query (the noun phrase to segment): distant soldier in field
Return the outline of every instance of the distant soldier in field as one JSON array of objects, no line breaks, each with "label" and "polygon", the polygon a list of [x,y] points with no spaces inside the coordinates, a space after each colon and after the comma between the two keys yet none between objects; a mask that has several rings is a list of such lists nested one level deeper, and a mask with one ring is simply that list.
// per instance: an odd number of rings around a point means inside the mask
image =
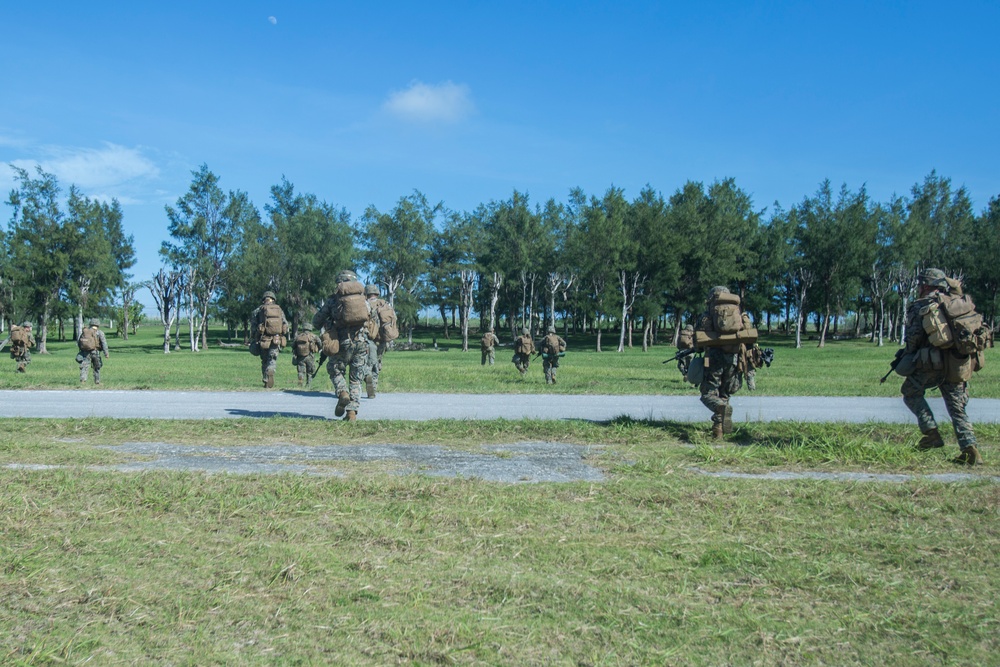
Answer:
[{"label": "distant soldier in field", "polygon": [[288,324],[282,309],[276,302],[275,294],[271,291],[266,291],[262,296],[262,303],[253,313],[251,319],[251,329],[257,339],[251,344],[250,351],[260,357],[261,363],[262,382],[265,388],[273,388],[275,372],[280,351],[287,343]]},{"label": "distant soldier in field", "polygon": [[368,323],[371,315],[371,307],[364,294],[364,288],[353,271],[343,270],[337,276],[337,287],[313,318],[313,325],[324,329],[323,350],[329,359],[328,372],[338,400],[334,415],[338,417],[343,416],[346,421],[355,421],[360,404],[361,382],[371,373]]},{"label": "distant soldier in field", "polygon": [[[687,324],[681,330],[678,336],[677,348],[680,353],[694,348],[694,328],[691,324]],[[691,360],[690,355],[677,359],[677,367],[682,376],[686,377],[690,366]]]},{"label": "distant soldier in field", "polygon": [[35,346],[35,340],[32,334],[32,325],[30,321],[25,321],[21,326],[12,325],[10,331],[8,338],[0,344],[0,351],[6,345],[10,344],[10,358],[17,362],[16,372],[22,373],[26,372],[26,367],[30,364],[31,360],[30,348]]},{"label": "distant soldier in field", "polygon": [[521,331],[521,335],[514,340],[514,354],[512,360],[513,363],[522,376],[526,374],[530,365],[531,354],[535,352],[534,342],[530,335],[529,329],[525,326]]},{"label": "distant soldier in field", "polygon": [[542,359],[543,370],[547,384],[556,384],[556,370],[559,366],[559,360],[561,356],[565,354],[567,345],[565,340],[556,334],[555,326],[550,325],[547,329],[547,334],[542,340],[539,345],[539,349]]},{"label": "distant soldier in field", "polygon": [[313,333],[313,325],[309,322],[305,322],[300,325],[301,331],[297,334],[292,343],[293,358],[292,363],[297,370],[298,386],[310,387],[313,374],[316,372],[316,360],[313,354],[320,350],[320,338]]},{"label": "distant soldier in field", "polygon": [[959,288],[951,289],[944,271],[929,267],[918,276],[918,297],[907,309],[904,354],[916,355],[915,369],[907,376],[901,387],[904,403],[917,418],[922,437],[916,446],[920,451],[943,447],[944,443],[933,414],[925,398],[925,390],[935,387],[939,388],[958,440],[960,453],[954,462],[971,465],[982,465],[973,427],[965,411],[969,399],[967,379],[983,365],[982,351],[988,344],[988,332],[970,299],[964,297]]},{"label": "distant soldier in field", "polygon": [[371,399],[375,398],[382,366],[383,356],[390,343],[399,336],[395,311],[388,302],[380,298],[379,286],[372,284],[367,284],[364,289],[365,296],[369,306],[370,312],[368,327],[369,339],[369,355],[370,371],[366,379],[367,398]]},{"label": "distant soldier in field", "polygon": [[747,346],[756,343],[757,333],[749,318],[740,308],[740,298],[723,285],[710,289],[706,311],[701,315],[695,328],[694,344],[696,348],[705,350],[704,361],[704,376],[700,386],[701,402],[713,412],[711,433],[713,438],[721,438],[732,431],[732,407],[728,399],[741,388],[741,377],[748,367]]},{"label": "distant soldier in field", "polygon": [[495,347],[501,343],[495,334],[492,326],[489,326],[481,339],[482,360],[480,365],[488,365],[493,366],[495,362]]},{"label": "distant soldier in field", "polygon": [[105,335],[99,328],[99,320],[95,318],[89,320],[88,326],[81,331],[78,341],[79,352],[76,359],[80,369],[80,383],[85,385],[90,368],[93,367],[93,377],[96,385],[101,385],[100,374],[103,363],[101,355],[107,360],[110,356]]}]

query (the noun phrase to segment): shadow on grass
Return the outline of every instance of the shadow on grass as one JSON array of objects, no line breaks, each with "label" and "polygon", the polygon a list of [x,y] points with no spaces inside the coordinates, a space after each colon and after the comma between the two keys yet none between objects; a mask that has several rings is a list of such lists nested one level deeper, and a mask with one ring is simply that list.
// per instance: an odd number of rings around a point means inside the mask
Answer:
[{"label": "shadow on grass", "polygon": [[327,417],[320,415],[310,415],[296,412],[259,410],[259,411],[239,409],[227,409],[228,413],[236,417],[258,418],[260,419],[280,417],[280,418],[299,419],[322,421],[328,421]]},{"label": "shadow on grass", "polygon": [[636,419],[626,416],[620,416],[611,420],[597,423],[604,425],[618,428],[639,425],[661,430],[666,434],[682,442],[690,444],[703,441],[709,427],[707,422],[701,423],[677,422],[672,421]]}]

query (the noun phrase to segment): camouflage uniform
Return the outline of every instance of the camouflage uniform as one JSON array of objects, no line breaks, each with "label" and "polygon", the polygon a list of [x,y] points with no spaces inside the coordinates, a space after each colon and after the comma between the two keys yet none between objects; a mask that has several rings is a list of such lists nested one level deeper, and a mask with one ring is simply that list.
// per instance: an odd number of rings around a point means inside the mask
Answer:
[{"label": "camouflage uniform", "polygon": [[[951,383],[946,381],[946,370],[920,367],[907,377],[900,388],[904,403],[917,418],[919,428],[923,436],[918,447],[923,450],[944,446],[933,414],[925,398],[925,391],[935,387],[939,388],[962,451],[958,461],[970,463],[981,462],[976,446],[977,442],[972,425],[966,413],[966,408],[969,398],[967,382]],[[909,353],[932,346],[924,329],[920,310],[932,302],[931,295],[935,290],[947,290],[944,273],[937,269],[928,269],[920,274],[920,297],[909,306],[906,317],[905,352]],[[972,460],[963,460],[964,455]],[[944,349],[943,354],[950,353]]]},{"label": "camouflage uniform", "polygon": [[[274,377],[277,366],[277,361],[281,347],[283,335],[269,335],[263,334],[262,330],[266,320],[265,306],[275,302],[275,294],[269,291],[262,296],[262,304],[253,313],[251,319],[251,329],[257,336],[257,351],[260,357],[261,363],[262,382],[265,388],[272,388],[274,384]],[[282,310],[281,315],[283,334],[288,330],[287,320]],[[265,349],[259,344],[266,339],[270,341],[269,347]]]},{"label": "camouflage uniform", "polygon": [[378,309],[389,304],[380,298],[378,285],[365,285],[365,293],[371,313],[371,327],[369,331],[369,355],[370,371],[366,380],[366,390],[369,398],[375,398],[382,365],[383,356],[388,346],[388,341],[384,341],[377,333],[373,337],[372,333],[380,330],[381,324],[378,315]]},{"label": "camouflage uniform", "polygon": [[[677,352],[682,352],[691,349],[693,346],[694,327],[689,324],[684,326],[678,339]],[[686,377],[691,363],[691,354],[677,360],[677,367],[683,377]]]},{"label": "camouflage uniform", "polygon": [[566,341],[556,334],[554,327],[550,326],[547,331],[547,335],[542,340],[539,346],[542,356],[543,371],[546,379],[546,384],[556,384],[556,370],[559,366],[559,354],[566,350]]},{"label": "camouflage uniform", "polygon": [[[734,344],[707,348],[702,361],[705,365],[703,379],[700,386],[701,402],[712,411],[712,435],[717,438],[732,431],[732,407],[729,402],[730,397],[742,387],[741,375],[745,361],[745,352],[742,344]],[[711,313],[707,311],[700,316],[694,331],[710,331],[714,329]],[[730,293],[727,287],[716,287],[711,290],[708,300],[710,304],[718,293]]]},{"label": "camouflage uniform", "polygon": [[93,376],[95,384],[101,384],[100,373],[103,363],[101,356],[103,354],[104,358],[109,358],[109,351],[105,335],[99,328],[99,320],[95,319],[90,319],[88,327],[92,329],[97,340],[97,347],[92,351],[88,352],[80,351],[76,358],[80,368],[80,383],[85,384],[90,369],[93,368]]},{"label": "camouflage uniform", "polygon": [[[1,349],[10,343],[10,358],[17,362],[16,371],[22,373],[26,372],[26,368],[31,362],[30,348],[35,346],[36,342],[31,332],[32,326],[31,322],[26,321],[21,326],[27,336],[27,343],[13,342],[9,336],[0,346]],[[13,335],[13,326],[11,332]]]},{"label": "camouflage uniform", "polygon": [[515,351],[512,360],[513,363],[522,376],[526,374],[528,370],[532,353],[535,352],[534,342],[530,336],[528,328],[522,328],[522,334],[515,341]]},{"label": "camouflage uniform", "polygon": [[499,345],[500,341],[493,331],[492,326],[484,334],[481,340],[482,360],[480,365],[488,365],[493,366],[495,362],[495,346]]},{"label": "camouflage uniform", "polygon": [[[313,325],[328,330],[339,342],[339,353],[327,361],[328,373],[338,398],[335,416],[342,416],[346,412],[345,419],[353,422],[360,406],[361,383],[371,374],[369,340],[367,325],[362,325],[355,327],[334,327],[334,318],[338,297],[333,293],[324,303],[313,319]],[[338,274],[338,282],[358,279],[353,272],[345,271]]]},{"label": "camouflage uniform", "polygon": [[[312,325],[308,322],[301,325],[302,330],[295,338],[292,345],[293,358],[292,363],[297,372],[299,386],[310,387],[313,374],[315,374],[317,363],[313,354],[320,350],[321,343],[319,337],[312,332]],[[308,350],[308,354],[302,355],[298,354],[301,347],[303,351]]]}]

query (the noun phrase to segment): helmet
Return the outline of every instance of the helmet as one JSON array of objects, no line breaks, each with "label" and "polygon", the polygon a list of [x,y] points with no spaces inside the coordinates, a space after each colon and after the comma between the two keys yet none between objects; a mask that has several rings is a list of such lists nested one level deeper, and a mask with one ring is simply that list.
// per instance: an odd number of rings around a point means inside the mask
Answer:
[{"label": "helmet", "polygon": [[351,270],[343,270],[336,276],[336,281],[337,283],[357,280],[357,274]]},{"label": "helmet", "polygon": [[379,296],[380,292],[379,287],[374,284],[366,284],[364,290],[365,296]]},{"label": "helmet", "polygon": [[927,268],[918,275],[918,280],[919,284],[940,288],[948,288],[947,278],[945,274],[942,270],[935,268]]},{"label": "helmet", "polygon": [[32,328],[32,323],[29,321],[24,321],[22,325],[23,328]]},{"label": "helmet", "polygon": [[525,328],[522,328],[521,333],[523,335],[527,335],[529,334],[529,330],[527,327],[523,327]]},{"label": "helmet", "polygon": [[262,296],[262,301],[263,299],[267,299],[269,298],[276,301],[276,297],[274,292],[270,291],[265,291]]},{"label": "helmet", "polygon": [[549,325],[547,329],[547,332],[550,333],[555,333],[556,331],[555,326],[553,325]]},{"label": "helmet", "polygon": [[311,331],[313,330],[313,326],[311,322],[307,321],[300,323],[300,328],[306,331]]},{"label": "helmet", "polygon": [[88,326],[98,327],[100,324],[100,322],[98,318],[91,318],[88,323]]},{"label": "helmet", "polygon": [[713,301],[718,295],[723,294],[729,294],[730,290],[724,286],[714,286],[709,292],[707,301]]},{"label": "helmet", "polygon": [[693,325],[689,324],[688,324],[683,327],[682,331],[691,332],[695,331],[694,330]]}]

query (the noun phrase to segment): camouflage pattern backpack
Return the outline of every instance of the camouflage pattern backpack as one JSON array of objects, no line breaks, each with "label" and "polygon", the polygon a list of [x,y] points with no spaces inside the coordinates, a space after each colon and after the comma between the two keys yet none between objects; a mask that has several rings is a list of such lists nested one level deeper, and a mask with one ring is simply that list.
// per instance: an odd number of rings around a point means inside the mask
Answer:
[{"label": "camouflage pattern backpack", "polygon": [[279,305],[272,302],[261,306],[264,321],[259,326],[259,333],[263,336],[280,336],[287,333],[287,328],[284,322],[283,312]]},{"label": "camouflage pattern backpack", "polygon": [[310,332],[302,332],[296,336],[293,342],[293,350],[294,354],[300,357],[305,357],[313,352],[312,333]]},{"label": "camouflage pattern backpack", "polygon": [[88,326],[81,331],[78,341],[78,347],[81,352],[88,353],[95,351],[98,346],[98,340],[95,329]]},{"label": "camouflage pattern backpack", "polygon": [[26,348],[29,341],[27,330],[21,326],[17,325],[12,325],[10,329],[10,335],[11,349],[12,351]]},{"label": "camouflage pattern backpack", "polygon": [[722,293],[715,296],[709,307],[713,327],[716,332],[723,334],[734,334],[741,330],[743,323],[743,319],[740,307],[740,296],[729,293]]},{"label": "camouflage pattern backpack", "polygon": [[338,282],[333,296],[337,299],[334,311],[334,323],[336,327],[351,328],[365,326],[369,319],[370,311],[368,303],[364,293],[364,285],[357,280],[347,280]]}]

